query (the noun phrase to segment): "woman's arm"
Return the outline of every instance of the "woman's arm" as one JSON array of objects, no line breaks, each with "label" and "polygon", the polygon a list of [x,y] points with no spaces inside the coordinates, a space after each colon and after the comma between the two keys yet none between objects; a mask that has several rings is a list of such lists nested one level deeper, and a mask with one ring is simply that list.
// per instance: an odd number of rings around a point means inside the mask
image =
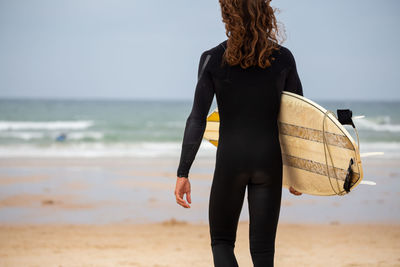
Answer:
[{"label": "woman's arm", "polygon": [[207,64],[212,56],[205,51],[201,54],[198,70],[198,79],[195,91],[193,104],[191,112],[187,119],[183,138],[181,154],[177,174],[178,177],[184,177],[188,178],[189,170],[194,160],[202,140],[206,125],[206,120],[214,95],[214,89],[212,79],[207,67]]}]

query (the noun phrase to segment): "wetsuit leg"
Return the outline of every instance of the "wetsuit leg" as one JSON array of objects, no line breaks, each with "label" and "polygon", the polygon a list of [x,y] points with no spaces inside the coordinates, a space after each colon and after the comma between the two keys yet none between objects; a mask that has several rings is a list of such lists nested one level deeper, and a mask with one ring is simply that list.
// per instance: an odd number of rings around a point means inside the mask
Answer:
[{"label": "wetsuit leg", "polygon": [[215,267],[238,267],[234,252],[238,222],[243,204],[247,182],[249,176],[245,173],[235,173],[227,171],[232,166],[226,166],[223,168],[219,168],[218,165],[224,165],[217,162],[217,166],[215,170],[210,194],[209,205],[209,222],[211,242],[214,264]]},{"label": "wetsuit leg", "polygon": [[248,185],[248,202],[250,223],[249,228],[250,251],[254,267],[273,267],[274,265],[275,239],[280,210],[282,190],[282,177],[279,173],[280,166],[279,163],[274,172],[259,172],[252,176]]}]

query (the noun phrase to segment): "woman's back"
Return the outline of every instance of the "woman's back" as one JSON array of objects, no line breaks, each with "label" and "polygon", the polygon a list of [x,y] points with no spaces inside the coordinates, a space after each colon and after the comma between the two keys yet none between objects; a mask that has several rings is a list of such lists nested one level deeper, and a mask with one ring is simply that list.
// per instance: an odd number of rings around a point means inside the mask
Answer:
[{"label": "woman's back", "polygon": [[261,164],[265,167],[266,159],[273,165],[280,159],[280,149],[278,136],[277,119],[279,113],[281,93],[284,90],[303,95],[302,88],[297,72],[295,61],[290,51],[281,45],[271,56],[271,66],[263,69],[257,66],[252,66],[245,69],[238,65],[232,66],[226,64],[222,65],[223,54],[226,48],[227,40],[218,45],[204,52],[201,56],[199,66],[198,79],[192,111],[188,118],[183,141],[181,158],[177,176],[188,176],[189,169],[194,159],[200,144],[209,110],[214,94],[218,105],[220,120],[218,154],[220,156],[223,149],[224,155],[220,160],[226,162],[230,161],[232,167],[246,169],[250,169]]}]

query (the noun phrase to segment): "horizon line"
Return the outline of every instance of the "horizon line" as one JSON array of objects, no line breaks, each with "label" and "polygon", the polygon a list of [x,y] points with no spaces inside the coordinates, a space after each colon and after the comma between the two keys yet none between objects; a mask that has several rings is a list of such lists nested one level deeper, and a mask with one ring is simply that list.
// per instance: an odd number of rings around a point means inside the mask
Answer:
[{"label": "horizon line", "polygon": [[[50,101],[122,101],[120,102],[136,101],[163,102],[192,102],[194,98],[162,98],[140,97],[136,98],[132,97],[55,97],[53,96],[47,97],[17,96],[0,96],[0,101],[15,100],[24,100],[41,101],[45,100]],[[400,102],[400,98],[398,99],[359,99],[351,98],[347,99],[339,98],[315,98],[305,97],[308,99],[315,101],[322,101],[327,102],[332,101],[337,101],[366,102]],[[213,100],[215,102],[215,96]]]}]

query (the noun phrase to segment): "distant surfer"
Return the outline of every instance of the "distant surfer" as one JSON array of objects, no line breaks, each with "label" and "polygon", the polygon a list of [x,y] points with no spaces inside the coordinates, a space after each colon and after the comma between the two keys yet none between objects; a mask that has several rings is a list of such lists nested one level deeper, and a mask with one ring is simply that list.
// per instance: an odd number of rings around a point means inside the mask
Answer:
[{"label": "distant surfer", "polygon": [[56,141],[61,142],[65,141],[67,137],[66,133],[62,133],[60,134],[56,137]]},{"label": "distant surfer", "polygon": [[[268,0],[219,0],[228,39],[201,54],[198,70],[198,78],[191,112],[187,119],[183,139],[175,191],[176,202],[186,208],[190,208],[191,200],[191,187],[189,179],[189,170],[194,160],[202,140],[206,124],[206,119],[215,94],[220,117],[219,140],[216,156],[216,161],[209,201],[209,226],[214,265],[218,267],[231,267],[238,266],[234,253],[237,228],[247,186],[250,223],[250,251],[254,266],[265,267],[274,265],[275,239],[280,210],[282,187],[282,159],[277,122],[280,105],[280,97],[283,90],[303,95],[303,90],[297,71],[294,57],[288,48],[278,44],[280,37],[273,8]],[[290,188],[291,193],[297,195],[302,194]],[[185,193],[187,202],[183,198]]]}]

